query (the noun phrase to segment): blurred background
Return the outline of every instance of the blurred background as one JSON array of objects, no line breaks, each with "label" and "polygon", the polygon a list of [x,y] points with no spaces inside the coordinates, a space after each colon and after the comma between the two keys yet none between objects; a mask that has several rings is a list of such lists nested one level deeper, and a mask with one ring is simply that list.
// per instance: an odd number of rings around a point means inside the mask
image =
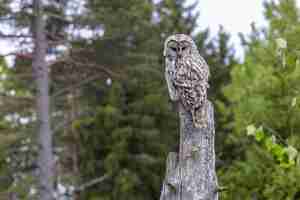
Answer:
[{"label": "blurred background", "polygon": [[[122,0],[1,0],[0,8],[0,200],[41,199],[41,181],[51,182],[51,194],[58,200],[158,200],[165,172],[165,163],[168,152],[178,150],[179,134],[177,113],[170,102],[164,76],[163,41],[172,33],[183,33],[192,35],[201,54],[210,66],[210,80],[209,99],[214,103],[216,130],[216,164],[219,183],[224,189],[220,194],[221,200],[300,200],[300,107],[299,103],[300,93],[300,14],[296,0],[266,1],[254,0],[241,1],[235,0],[220,1],[213,0]],[[49,87],[45,96],[50,102],[49,120],[43,121],[36,105],[41,96],[38,74],[32,66],[40,59],[44,60],[44,66],[40,66],[49,80]],[[41,122],[50,126],[46,135],[38,128]],[[39,44],[46,44],[44,58],[39,56]],[[47,168],[51,178],[40,176],[42,167]],[[39,160],[44,154],[47,158],[43,166]],[[46,141],[46,154],[41,146],[45,147],[41,141]],[[39,33],[43,35],[40,41]]]}]

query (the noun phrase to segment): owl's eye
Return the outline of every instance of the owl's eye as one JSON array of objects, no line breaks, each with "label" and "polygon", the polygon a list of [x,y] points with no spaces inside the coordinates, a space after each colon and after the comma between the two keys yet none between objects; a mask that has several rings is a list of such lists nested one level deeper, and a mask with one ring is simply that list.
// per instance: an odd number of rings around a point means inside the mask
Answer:
[{"label": "owl's eye", "polygon": [[174,51],[178,50],[174,47],[169,47]]},{"label": "owl's eye", "polygon": [[182,47],[182,51],[186,50],[187,49],[186,45],[185,47]]}]

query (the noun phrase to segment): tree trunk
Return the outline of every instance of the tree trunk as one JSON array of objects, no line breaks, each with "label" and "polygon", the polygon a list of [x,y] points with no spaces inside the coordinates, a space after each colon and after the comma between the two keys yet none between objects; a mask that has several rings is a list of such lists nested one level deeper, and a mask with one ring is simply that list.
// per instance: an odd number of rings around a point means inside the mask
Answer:
[{"label": "tree trunk", "polygon": [[49,105],[49,76],[48,67],[45,59],[46,57],[47,43],[45,35],[45,20],[42,14],[42,0],[34,0],[34,22],[33,26],[34,30],[33,32],[34,36],[34,46],[35,44],[33,61],[32,65],[35,79],[36,79],[37,95],[36,99],[37,105],[37,114],[38,136],[38,140],[39,150],[38,155],[39,177],[39,198],[42,200],[52,200],[54,190],[53,186],[54,178],[54,166],[52,146],[52,134],[50,126]]},{"label": "tree trunk", "polygon": [[166,177],[163,184],[160,200],[218,200],[218,187],[215,169],[214,134],[214,120],[213,107],[210,102],[207,107],[208,116],[208,126],[204,129],[196,128],[194,127],[191,114],[185,111],[182,105],[179,105],[180,129],[180,147],[179,154],[172,152],[168,155],[167,164]]},{"label": "tree trunk", "polygon": [[15,192],[11,192],[10,194],[9,192],[9,200],[18,200],[17,194]]}]

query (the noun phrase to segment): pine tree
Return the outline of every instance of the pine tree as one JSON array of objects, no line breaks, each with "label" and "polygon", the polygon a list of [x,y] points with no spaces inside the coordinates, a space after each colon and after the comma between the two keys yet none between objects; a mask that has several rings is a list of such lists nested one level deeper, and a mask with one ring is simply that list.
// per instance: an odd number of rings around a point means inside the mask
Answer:
[{"label": "pine tree", "polygon": [[[81,198],[99,197],[110,199],[157,199],[164,174],[166,153],[171,150],[176,151],[178,147],[178,120],[168,102],[168,97],[165,82],[163,76],[162,44],[164,39],[170,34],[176,32],[191,33],[195,27],[195,23],[198,15],[192,15],[195,5],[186,8],[183,1],[163,1],[157,4],[153,4],[145,1],[119,2],[101,3],[97,1],[89,1],[89,20],[102,22],[103,35],[90,44],[81,43],[88,49],[92,49],[96,53],[96,63],[108,67],[121,75],[120,79],[108,76],[103,79],[87,85],[83,88],[80,104],[91,116],[81,118],[73,123],[81,137],[76,140],[79,144],[80,173],[82,178],[81,182],[85,182],[107,174],[111,177],[89,189],[82,194]],[[214,71],[220,72],[233,62],[232,54],[227,46],[228,35],[221,30],[218,42],[210,42],[207,34],[195,34],[196,41],[200,36],[204,43],[199,42],[200,48],[210,65],[219,69]],[[224,76],[224,80],[214,80],[221,86],[217,86],[211,90],[218,95],[213,95],[213,100],[221,96],[219,91],[222,84],[228,81]],[[112,85],[107,85],[105,81],[112,81]],[[110,9],[114,9],[113,15]]]},{"label": "pine tree", "polygon": [[[228,191],[223,193],[223,199],[296,199],[299,192],[299,183],[295,180],[299,179],[299,162],[294,160],[298,158],[299,140],[298,132],[300,127],[298,123],[300,105],[296,102],[299,97],[299,57],[298,52],[299,30],[299,11],[294,0],[285,0],[278,3],[270,2],[265,2],[265,15],[269,24],[268,28],[260,30],[253,25],[253,30],[249,38],[243,38],[246,50],[245,62],[235,66],[231,72],[232,83],[223,90],[225,95],[231,103],[234,116],[234,134],[225,141],[236,146],[234,160],[231,166],[220,171],[220,179],[222,185],[228,186]],[[257,142],[246,136],[247,130],[249,135],[253,126],[260,127],[255,135]],[[284,165],[283,162],[290,162],[292,165]]]},{"label": "pine tree", "polygon": [[[15,122],[12,124],[19,129],[13,131],[19,131],[26,134],[17,133],[14,145],[6,154],[6,158],[10,160],[15,156],[17,161],[6,163],[9,166],[14,168],[10,174],[13,178],[13,182],[10,189],[11,191],[18,190],[22,198],[32,198],[28,192],[36,189],[35,178],[33,173],[39,172],[38,187],[39,198],[45,199],[53,199],[54,191],[54,162],[52,138],[52,128],[50,123],[52,116],[50,109],[49,84],[49,67],[51,63],[46,62],[46,56],[52,54],[52,50],[62,43],[63,38],[57,38],[61,35],[65,20],[62,12],[62,6],[67,6],[64,4],[60,5],[58,1],[45,4],[38,0],[20,2],[14,1],[7,1],[2,3],[3,9],[1,23],[10,28],[7,30],[1,30],[0,37],[7,39],[15,39],[16,51],[8,54],[15,56],[15,63],[13,67],[5,69],[9,80],[4,80],[4,85],[10,85],[4,89],[11,93],[5,96],[9,99],[22,100],[20,104],[16,102],[12,103],[3,116],[7,118],[14,118]],[[34,80],[37,85],[31,85]],[[34,100],[36,100],[36,106],[33,105]],[[20,105],[27,105],[20,109]],[[25,125],[21,122],[26,120]],[[30,127],[31,129],[25,128]]]},{"label": "pine tree", "polygon": [[[162,30],[160,30],[161,24],[166,22],[152,20],[153,13],[158,10],[157,6],[147,1],[139,1],[134,4],[116,1],[108,4],[91,5],[95,13],[95,18],[102,21],[105,32],[103,38],[91,45],[98,52],[107,52],[98,56],[97,60],[99,64],[122,70],[121,80],[112,78],[112,86],[106,85],[105,80],[88,85],[85,91],[89,96],[89,104],[93,103],[91,107],[95,116],[77,121],[74,125],[79,124],[80,142],[81,177],[85,177],[84,182],[107,173],[111,178],[85,192],[83,198],[100,197],[110,199],[158,199],[164,171],[165,156],[170,147],[176,148],[176,141],[177,119],[168,103],[168,97],[163,77],[163,67],[161,61]],[[108,11],[111,6],[115,9],[114,16]],[[130,12],[132,9],[140,12]],[[127,8],[127,13],[122,9]],[[105,11],[109,13],[104,15]],[[130,24],[134,24],[133,28]]]},{"label": "pine tree", "polygon": [[[55,174],[55,186],[70,188],[70,194],[76,193],[76,199],[91,199],[95,198],[116,199],[157,199],[164,174],[164,165],[167,151],[177,151],[178,129],[178,120],[168,99],[165,81],[163,76],[164,66],[162,55],[162,45],[164,40],[169,34],[183,32],[194,36],[203,55],[208,61],[214,73],[227,74],[227,65],[232,62],[232,55],[227,45],[228,35],[221,31],[217,42],[210,41],[207,33],[193,33],[198,15],[194,11],[196,4],[186,7],[186,1],[162,1],[155,3],[145,0],[120,1],[116,0],[105,1],[91,0],[81,1],[85,5],[79,8],[76,0],[62,1],[58,6],[54,1],[44,6],[45,13],[48,17],[46,23],[46,36],[49,43],[47,54],[55,58],[49,67],[51,79],[50,91],[52,103],[51,119],[53,123],[54,141],[54,151],[56,159]],[[18,126],[26,136],[23,141],[21,138],[17,144],[24,143],[33,149],[37,146],[33,143],[35,119],[32,117],[36,110],[31,106],[36,89],[30,84],[34,77],[24,75],[33,73],[30,66],[33,57],[31,51],[27,49],[16,53],[15,67],[8,69],[9,77],[14,80],[10,87],[16,91],[22,91],[20,97],[30,97],[30,106],[26,105],[26,111],[21,110],[13,104],[15,112],[19,114],[24,112],[26,117],[31,119],[25,128]],[[218,99],[223,100],[220,91],[221,86],[229,81],[225,75],[213,80],[211,95],[214,102]],[[30,16],[21,14],[18,19],[13,18],[16,25],[15,30],[19,31],[24,27],[32,30]],[[35,183],[32,179],[31,172],[24,172],[28,180],[24,185],[21,198],[27,196],[29,188],[35,187]],[[36,150],[27,154],[34,163]],[[5,84],[11,84],[6,79]],[[27,144],[28,138],[31,142]],[[7,162],[4,166],[8,168]]]}]

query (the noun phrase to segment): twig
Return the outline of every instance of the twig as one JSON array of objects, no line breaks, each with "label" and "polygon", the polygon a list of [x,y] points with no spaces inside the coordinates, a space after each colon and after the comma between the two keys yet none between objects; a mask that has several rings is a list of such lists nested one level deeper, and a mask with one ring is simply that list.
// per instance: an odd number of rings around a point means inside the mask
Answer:
[{"label": "twig", "polygon": [[224,186],[219,186],[216,191],[217,192],[222,192],[227,191],[230,189],[228,187]]},{"label": "twig", "polygon": [[61,15],[56,14],[52,12],[49,12],[45,11],[46,14],[50,17],[52,17],[60,20],[66,23],[72,23],[67,19],[65,19],[67,18]]},{"label": "twig", "polygon": [[48,41],[49,46],[50,45],[55,45],[53,46],[58,45],[59,45],[71,43],[71,41],[64,39],[57,39],[59,40],[52,41]]},{"label": "twig", "polygon": [[26,54],[26,53],[15,52],[11,52],[6,54],[1,54],[0,57],[16,56],[22,57],[24,58],[31,59],[32,59],[32,55],[30,53]]},{"label": "twig", "polygon": [[108,75],[112,77],[119,78],[120,78],[120,75],[115,73],[107,68],[107,67],[102,66],[97,64],[89,63],[82,63],[75,61],[74,63],[78,65],[90,67],[95,67],[97,69],[101,70],[101,71],[106,73]]},{"label": "twig", "polygon": [[93,76],[80,82],[76,84],[62,89],[58,91],[52,95],[52,98],[57,98],[55,97],[59,96],[68,91],[75,88],[78,88],[86,84],[90,83],[90,82],[95,80],[100,77],[99,73],[98,75]]},{"label": "twig", "polygon": [[2,57],[15,56],[19,54],[15,52],[11,52],[6,54],[1,54],[0,56]]},{"label": "twig", "polygon": [[26,97],[14,96],[4,93],[0,93],[0,97],[3,102],[4,98],[9,100],[12,101],[14,100],[23,101],[21,100],[26,101],[32,101],[33,99],[34,98]]},{"label": "twig", "polygon": [[17,34],[5,34],[2,32],[0,32],[0,38],[33,38],[33,36],[31,35]]},{"label": "twig", "polygon": [[[9,16],[11,17],[2,17],[1,16],[0,21],[5,21],[14,20],[17,18],[13,16]],[[0,8],[1,10],[1,6]]]},{"label": "twig", "polygon": [[[105,73],[111,77],[120,78],[121,76],[110,70],[108,69],[110,68],[94,63],[86,63],[75,61],[70,55],[66,55],[65,57],[57,59],[57,60],[53,62],[48,64],[48,66],[49,66],[61,63],[71,64],[84,67],[95,67],[93,68],[98,69]],[[73,50],[71,50],[70,53],[73,53]],[[86,50],[87,53],[90,50]]]},{"label": "twig", "polygon": [[74,190],[76,192],[84,191],[86,189],[100,183],[104,181],[110,177],[107,173],[106,175],[103,176],[92,180],[88,182],[81,185]]}]

